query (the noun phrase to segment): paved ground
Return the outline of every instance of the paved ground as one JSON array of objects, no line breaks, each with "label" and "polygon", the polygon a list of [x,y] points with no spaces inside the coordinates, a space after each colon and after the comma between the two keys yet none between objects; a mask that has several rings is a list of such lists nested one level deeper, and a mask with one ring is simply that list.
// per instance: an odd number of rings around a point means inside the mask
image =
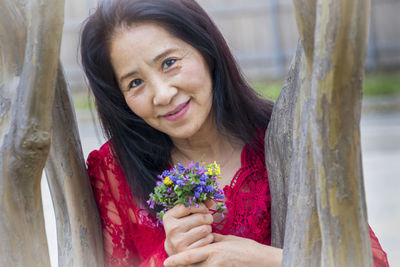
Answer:
[{"label": "paved ground", "polygon": [[[391,266],[400,266],[400,218],[400,196],[399,192],[400,186],[400,110],[394,111],[366,109],[362,117],[361,127],[363,156],[364,176],[368,210],[369,222],[379,239],[384,249],[388,254]],[[89,113],[78,113],[79,126],[85,158],[91,150],[98,148],[102,142],[96,136],[101,135],[100,131],[96,134]],[[50,197],[45,183],[42,183],[44,195],[44,207],[46,219],[46,225],[49,237],[52,266],[57,266],[57,259],[55,223],[51,210],[52,210]]]},{"label": "paved ground", "polygon": [[387,253],[391,266],[400,266],[400,165],[400,111],[390,113],[377,113],[367,114],[363,117],[361,127],[363,155],[363,161],[366,195],[367,201],[369,222],[380,241],[383,248]]}]

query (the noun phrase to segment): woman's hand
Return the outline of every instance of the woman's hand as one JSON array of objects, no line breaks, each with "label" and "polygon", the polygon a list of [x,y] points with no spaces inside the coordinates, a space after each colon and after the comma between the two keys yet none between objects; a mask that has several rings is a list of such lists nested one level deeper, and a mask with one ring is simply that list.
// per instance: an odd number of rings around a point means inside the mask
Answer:
[{"label": "woman's hand", "polygon": [[282,256],[282,250],[280,249],[260,244],[253,240],[234,236],[226,236],[218,234],[214,234],[214,243],[201,247],[187,250],[181,253],[171,256],[164,262],[164,266],[168,267],[177,266],[185,266],[194,264],[197,266],[244,266],[248,267],[253,266],[272,266],[281,266]]},{"label": "woman's hand", "polygon": [[[185,250],[200,247],[214,242],[213,238],[211,225],[213,221],[213,217],[204,203],[200,203],[198,207],[192,206],[190,210],[182,204],[179,204],[165,213],[163,219],[164,228],[166,235],[166,239],[164,244],[165,250],[169,256],[185,251]],[[210,206],[210,203],[206,204]]]}]

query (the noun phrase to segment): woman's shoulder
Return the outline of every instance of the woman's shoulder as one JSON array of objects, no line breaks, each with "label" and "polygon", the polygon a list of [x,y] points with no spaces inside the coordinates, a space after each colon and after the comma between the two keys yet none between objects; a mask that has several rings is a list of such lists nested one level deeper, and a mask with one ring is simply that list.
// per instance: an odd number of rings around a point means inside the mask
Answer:
[{"label": "woman's shoulder", "polygon": [[99,160],[107,158],[113,155],[110,149],[109,141],[106,141],[98,150],[94,150],[89,153],[87,160],[88,165],[91,164],[95,163]]},{"label": "woman's shoulder", "polygon": [[94,150],[89,153],[86,163],[89,176],[92,179],[100,176],[104,176],[107,173],[112,173],[118,176],[122,175],[122,171],[120,167],[117,163],[111,150],[111,146],[110,141],[106,141],[98,150]]},{"label": "woman's shoulder", "polygon": [[251,144],[247,144],[244,148],[244,154],[248,156],[249,157],[255,157],[260,158],[260,160],[264,161],[265,157],[265,146],[264,142],[265,132],[265,128],[261,130],[257,131],[255,136],[252,141]]}]

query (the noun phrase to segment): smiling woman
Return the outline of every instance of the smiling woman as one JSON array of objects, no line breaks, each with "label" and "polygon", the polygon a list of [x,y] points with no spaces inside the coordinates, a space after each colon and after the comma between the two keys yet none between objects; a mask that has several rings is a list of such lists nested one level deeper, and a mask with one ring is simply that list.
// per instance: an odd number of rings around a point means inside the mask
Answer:
[{"label": "smiling woman", "polygon": [[[270,119],[273,103],[259,97],[244,79],[222,35],[202,8],[194,0],[115,0],[103,2],[87,20],[82,31],[81,47],[82,63],[96,102],[96,106],[105,134],[110,139],[100,149],[92,152],[87,159],[88,170],[102,220],[104,245],[107,266],[175,266],[196,264],[200,266],[223,265],[234,262],[238,265],[265,266],[281,266],[282,250],[271,246],[271,201],[264,152],[264,133]],[[158,224],[154,210],[150,209],[146,201],[156,185],[158,175],[178,163],[200,162],[203,158],[205,163],[218,162],[221,167],[221,180],[218,184],[223,187],[226,210],[223,216],[209,212],[217,206],[210,201],[189,209],[179,204],[165,213],[162,225]]]}]

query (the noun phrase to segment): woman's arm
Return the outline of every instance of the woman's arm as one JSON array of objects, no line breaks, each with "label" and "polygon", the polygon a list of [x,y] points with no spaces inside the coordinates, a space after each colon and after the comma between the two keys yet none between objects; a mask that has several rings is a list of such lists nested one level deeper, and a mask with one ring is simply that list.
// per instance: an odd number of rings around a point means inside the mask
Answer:
[{"label": "woman's arm", "polygon": [[116,202],[112,192],[113,186],[115,190],[116,181],[115,172],[113,172],[113,160],[110,161],[108,147],[103,147],[98,151],[93,151],[89,156],[87,162],[88,168],[88,172],[101,220],[103,232],[103,239],[105,262],[106,266],[128,266],[130,265],[137,266],[140,261],[138,254],[134,245],[127,237],[128,228],[127,221],[122,219],[118,211]]},{"label": "woman's arm", "polygon": [[[196,264],[196,266],[210,266],[214,264],[222,266],[227,262],[236,262],[240,266],[281,266],[282,260],[282,250],[280,249],[264,245],[256,242],[250,239],[242,238],[234,236],[225,236],[217,234],[214,234],[214,243],[204,247],[188,250],[170,257],[163,263],[167,267]],[[386,254],[381,247],[378,240],[373,232],[371,228],[369,228],[374,267],[389,267],[389,265]]]},{"label": "woman's arm", "polygon": [[100,215],[103,229],[103,236],[105,259],[106,266],[112,267],[133,266],[141,266],[145,267],[156,266],[162,266],[164,261],[168,256],[164,248],[165,238],[164,229],[151,224],[152,220],[147,213],[141,213],[134,204],[135,202],[132,195],[128,193],[130,189],[120,166],[116,164],[107,143],[97,151],[93,151],[89,156],[87,161],[88,171],[95,198]]},{"label": "woman's arm", "polygon": [[387,255],[383,250],[378,240],[378,239],[372,230],[370,226],[369,229],[370,238],[372,253],[373,257],[374,267],[389,267],[388,258],[387,260]]}]

